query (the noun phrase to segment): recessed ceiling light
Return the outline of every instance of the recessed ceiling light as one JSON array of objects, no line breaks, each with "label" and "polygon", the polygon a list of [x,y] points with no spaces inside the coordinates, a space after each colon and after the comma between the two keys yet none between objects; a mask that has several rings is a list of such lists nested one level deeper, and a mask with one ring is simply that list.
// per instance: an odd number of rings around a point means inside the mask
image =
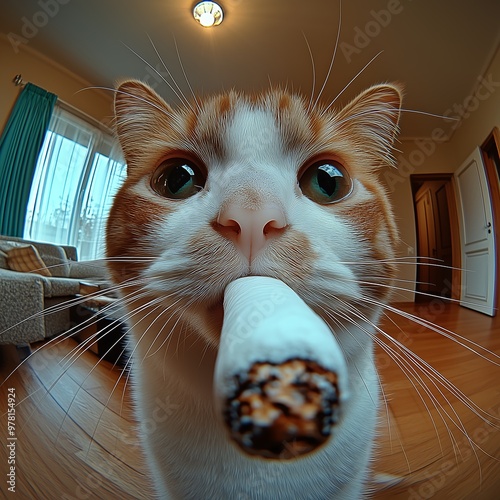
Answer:
[{"label": "recessed ceiling light", "polygon": [[220,5],[214,2],[208,1],[204,1],[199,3],[194,7],[193,14],[195,20],[199,22],[203,27],[210,27],[219,25],[223,19],[223,11]]}]

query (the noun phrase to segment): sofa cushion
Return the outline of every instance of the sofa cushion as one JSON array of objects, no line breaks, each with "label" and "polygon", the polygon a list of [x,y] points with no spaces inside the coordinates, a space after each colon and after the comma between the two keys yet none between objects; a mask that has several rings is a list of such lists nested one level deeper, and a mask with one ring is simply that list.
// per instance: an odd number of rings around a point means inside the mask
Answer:
[{"label": "sofa cushion", "polygon": [[72,261],[69,262],[70,270],[69,277],[77,279],[81,279],[94,282],[106,282],[108,277],[106,264],[104,258],[99,260],[85,261],[80,261],[76,262]]},{"label": "sofa cushion", "polygon": [[44,261],[51,271],[52,276],[63,277],[69,277],[69,266],[66,254],[64,250],[61,246],[55,244],[39,242],[29,243],[34,244]]},{"label": "sofa cushion", "polygon": [[7,252],[7,265],[12,270],[22,272],[28,272],[38,274],[49,277],[52,275],[37,250],[33,245],[14,247]]},{"label": "sofa cushion", "polygon": [[7,254],[1,248],[0,250],[0,268],[5,269],[9,268],[8,267],[7,262]]},{"label": "sofa cushion", "polygon": [[[6,257],[8,255],[7,254],[11,249],[20,247],[21,246],[26,246],[27,244],[28,243],[21,244],[17,242],[9,241],[7,241],[0,239],[0,251],[5,254]],[[8,266],[5,260],[5,266],[4,268],[8,269]]]},{"label": "sofa cushion", "polygon": [[54,277],[47,279],[48,283],[44,288],[44,293],[45,297],[56,297],[73,296],[79,293],[80,289],[80,284],[79,280],[65,278]]}]

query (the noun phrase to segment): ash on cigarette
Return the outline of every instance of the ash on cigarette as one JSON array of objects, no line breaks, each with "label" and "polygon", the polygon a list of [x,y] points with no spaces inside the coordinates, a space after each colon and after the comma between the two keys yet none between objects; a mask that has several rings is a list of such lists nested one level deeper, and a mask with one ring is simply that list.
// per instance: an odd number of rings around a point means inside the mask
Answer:
[{"label": "ash on cigarette", "polygon": [[234,392],[226,401],[224,416],[232,437],[246,453],[272,459],[291,459],[310,452],[322,445],[330,436],[332,427],[336,424],[339,418],[339,394],[336,374],[323,368],[315,362],[302,359],[292,359],[282,363],[276,364],[261,362],[254,363],[248,372],[235,375],[233,382]]}]

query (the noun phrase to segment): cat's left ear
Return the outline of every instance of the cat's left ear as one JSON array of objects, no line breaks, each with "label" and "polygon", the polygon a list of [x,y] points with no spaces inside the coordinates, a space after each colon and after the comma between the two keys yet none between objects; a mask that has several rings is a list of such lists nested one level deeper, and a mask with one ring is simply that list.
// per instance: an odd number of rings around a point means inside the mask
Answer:
[{"label": "cat's left ear", "polygon": [[117,134],[129,168],[134,168],[135,163],[147,161],[153,144],[160,143],[171,128],[172,109],[151,87],[137,80],[127,80],[118,85],[115,94],[115,118]]},{"label": "cat's left ear", "polygon": [[377,162],[393,164],[392,148],[399,129],[400,110],[402,101],[402,87],[398,84],[379,84],[371,87],[360,94],[337,114],[336,120],[340,127],[345,128],[351,137],[362,138],[364,151],[374,156]]}]

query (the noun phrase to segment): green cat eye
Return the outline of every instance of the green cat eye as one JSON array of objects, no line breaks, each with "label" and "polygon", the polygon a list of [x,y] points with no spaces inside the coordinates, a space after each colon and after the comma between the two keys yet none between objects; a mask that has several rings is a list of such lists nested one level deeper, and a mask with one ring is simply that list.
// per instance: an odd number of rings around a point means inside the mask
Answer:
[{"label": "green cat eye", "polygon": [[313,201],[320,204],[329,204],[337,202],[347,197],[352,192],[352,182],[344,167],[339,163],[335,161],[326,161],[322,160],[312,164],[304,171],[299,180],[299,185],[304,195]]},{"label": "green cat eye", "polygon": [[172,158],[161,163],[155,172],[152,179],[151,184],[154,191],[161,196],[171,199],[185,199],[199,192],[204,187],[205,181],[205,177],[201,170],[194,162],[180,158]]}]

